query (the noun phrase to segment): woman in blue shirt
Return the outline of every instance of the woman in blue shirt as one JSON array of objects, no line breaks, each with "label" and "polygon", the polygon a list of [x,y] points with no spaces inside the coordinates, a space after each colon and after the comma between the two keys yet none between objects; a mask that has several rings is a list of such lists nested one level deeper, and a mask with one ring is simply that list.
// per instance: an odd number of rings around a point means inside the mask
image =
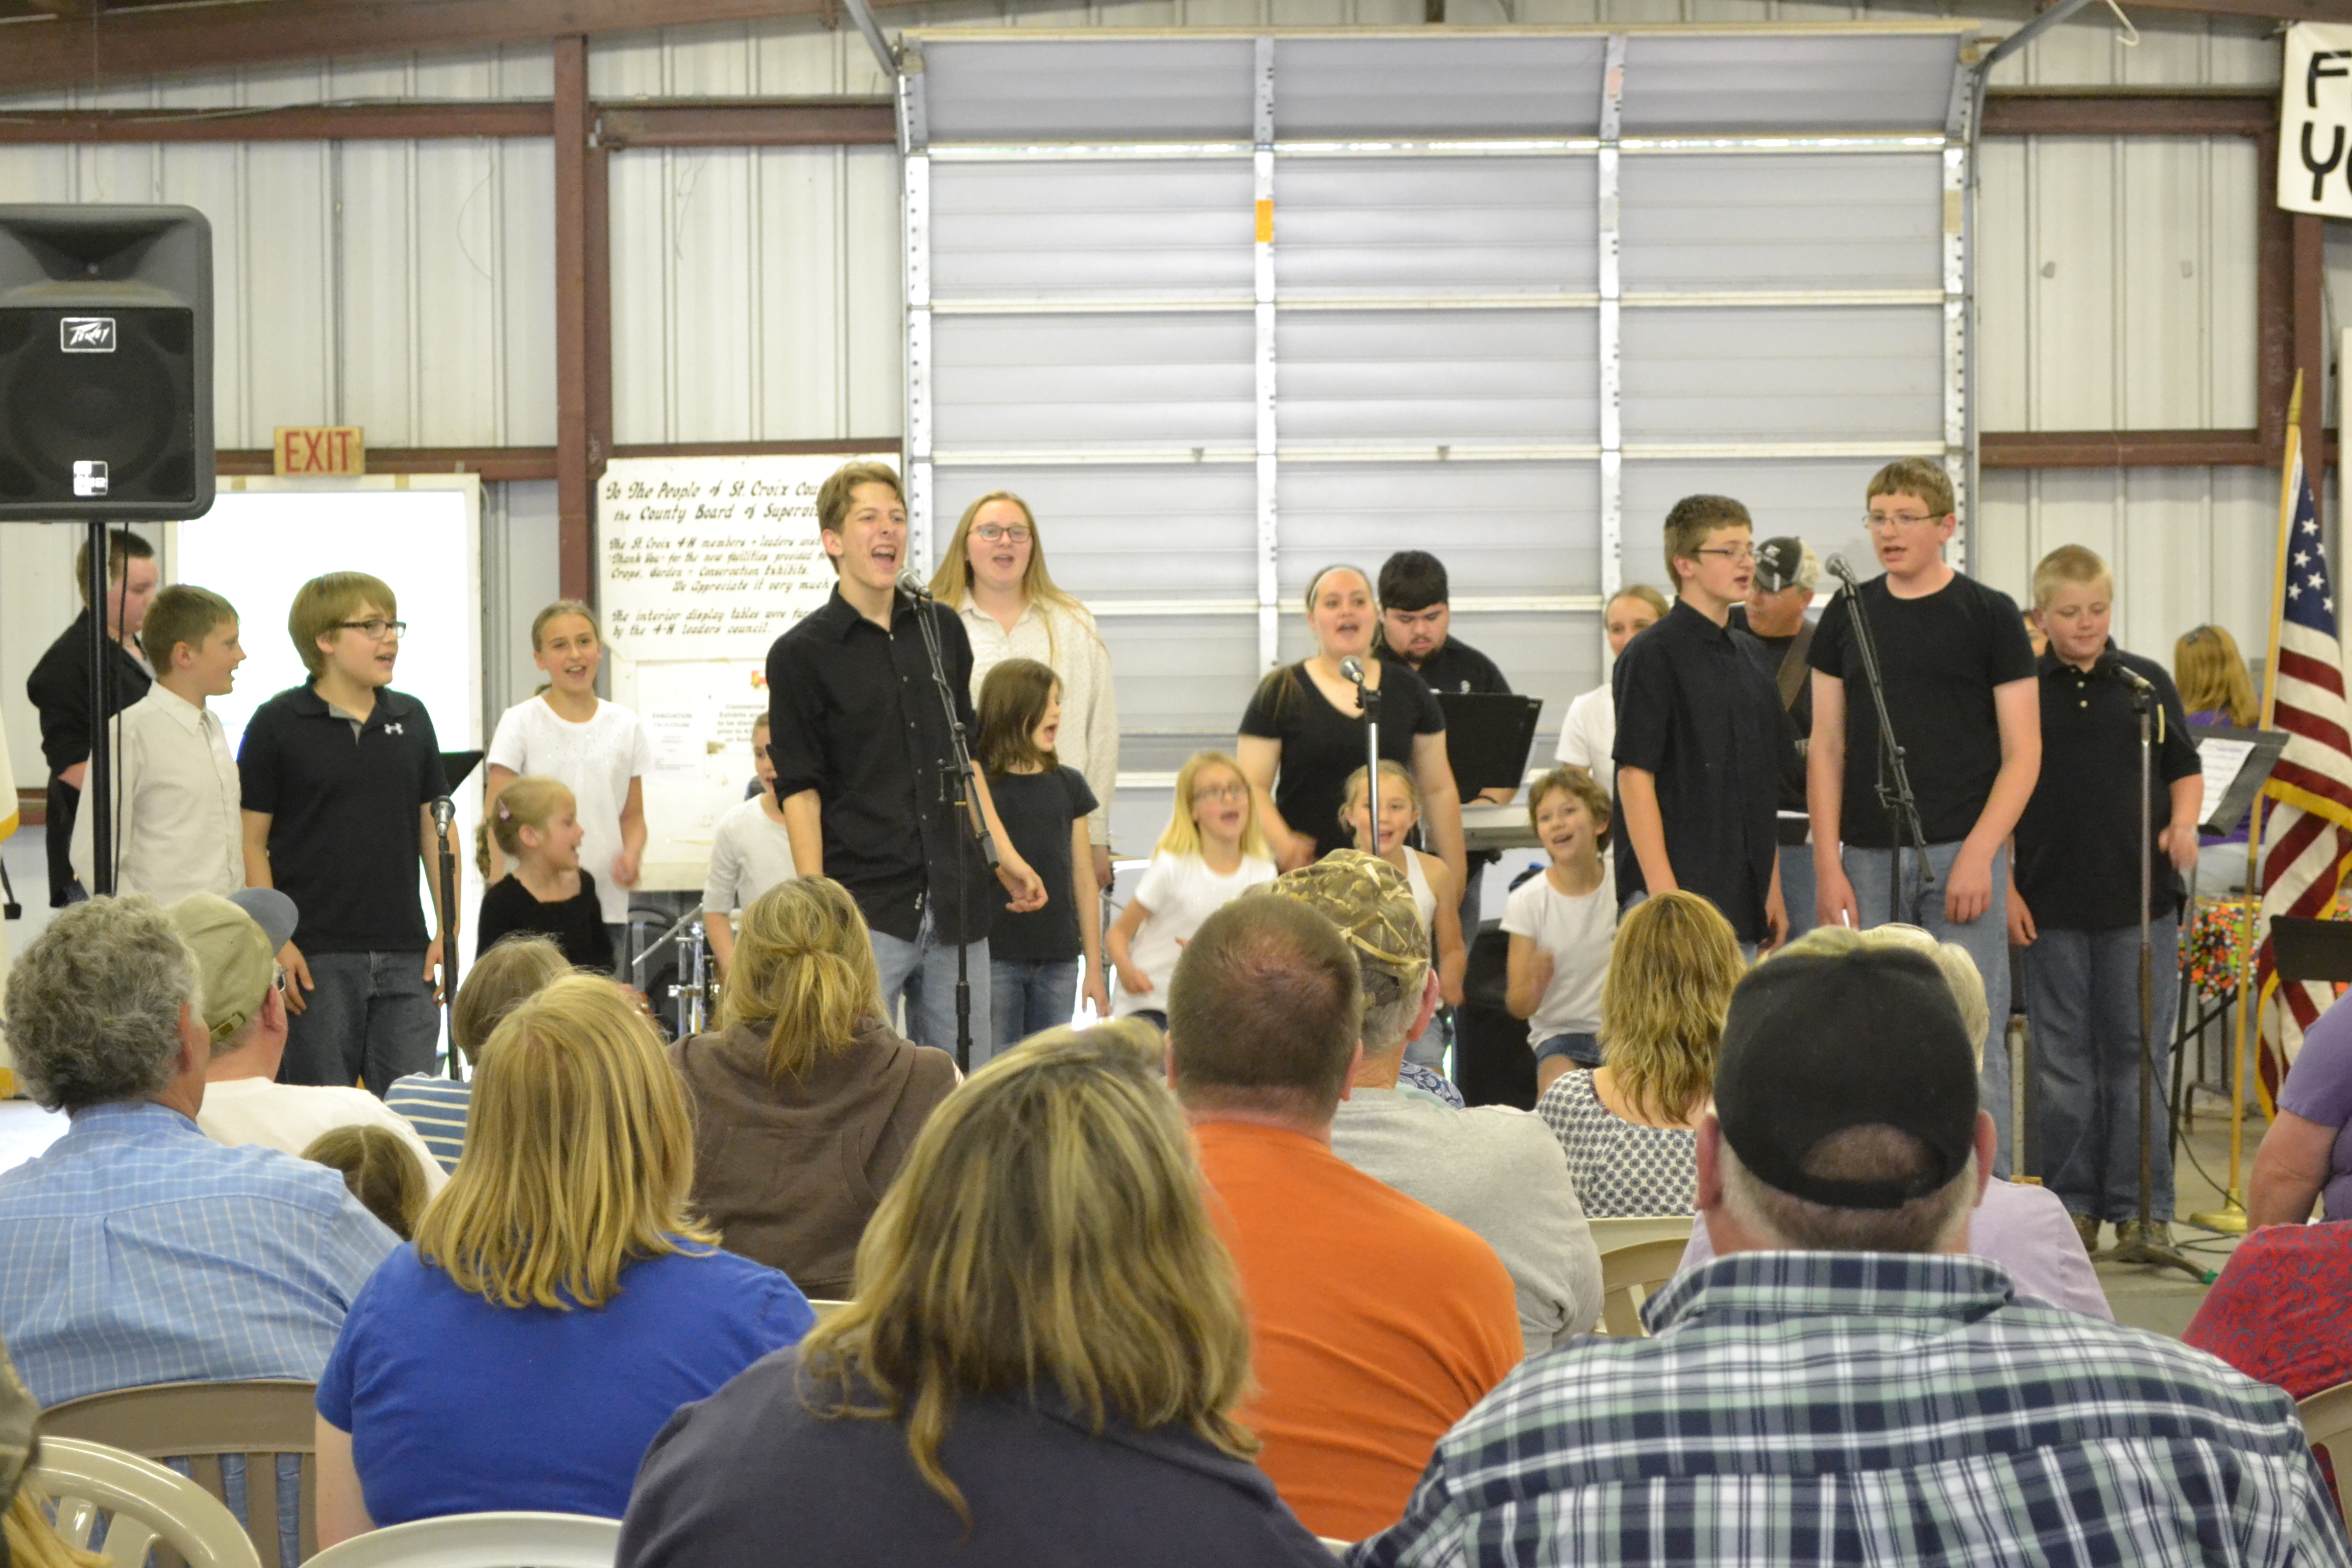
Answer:
[{"label": "woman in blue shirt", "polygon": [[482,1047],[464,1152],[447,1185],[418,1221],[415,1239],[380,1265],[354,1302],[317,1390],[319,1525],[322,1547],[380,1525],[457,1513],[519,1510],[620,1517],[644,1451],[678,1406],[704,1398],[763,1354],[796,1343],[814,1321],[808,1302],[785,1275],[724,1251],[688,1214],[693,1142],[683,1093],[655,1030],[610,979],[583,974],[558,980],[507,1016]]}]

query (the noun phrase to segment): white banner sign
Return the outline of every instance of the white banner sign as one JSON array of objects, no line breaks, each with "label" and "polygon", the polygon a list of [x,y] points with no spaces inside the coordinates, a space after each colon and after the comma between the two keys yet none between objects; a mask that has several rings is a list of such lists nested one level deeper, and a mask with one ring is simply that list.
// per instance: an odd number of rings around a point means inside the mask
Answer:
[{"label": "white banner sign", "polygon": [[2352,216],[2352,25],[2301,23],[2289,28],[2285,44],[2277,188],[2277,205],[2286,210],[2341,217]]}]

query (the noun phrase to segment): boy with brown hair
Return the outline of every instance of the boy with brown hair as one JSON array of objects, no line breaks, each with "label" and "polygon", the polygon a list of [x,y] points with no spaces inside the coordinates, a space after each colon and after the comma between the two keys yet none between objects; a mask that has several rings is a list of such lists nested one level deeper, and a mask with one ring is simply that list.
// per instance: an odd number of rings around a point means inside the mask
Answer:
[{"label": "boy with brown hair", "polygon": [[243,658],[236,610],[224,597],[202,587],[177,584],[156,594],[143,618],[144,641],[155,670],[154,685],[122,712],[116,738],[110,802],[90,802],[72,825],[71,855],[75,874],[86,887],[95,887],[94,826],[99,811],[112,806],[111,849],[118,893],[145,892],[167,907],[196,892],[227,897],[245,888],[238,773],[219,719],[206,705],[207,698],[228,695]]},{"label": "boy with brown hair", "polygon": [[[264,701],[247,724],[239,752],[247,883],[288,892],[299,910],[301,947],[289,941],[278,956],[288,973],[289,1037],[278,1082],[348,1085],[360,1079],[379,1097],[403,1074],[431,1070],[437,1037],[438,972],[445,942],[454,938],[455,910],[438,910],[437,841],[430,806],[446,791],[436,735],[422,702],[390,687],[404,628],[390,585],[367,574],[345,572],[316,577],[299,589],[289,615],[289,634],[313,679]],[[429,939],[416,892],[420,859],[433,889],[441,936]]]},{"label": "boy with brown hair", "polygon": [[1664,523],[1664,552],[1678,596],[1668,615],[1629,642],[1614,667],[1616,808],[1621,840],[1615,864],[1619,903],[1684,888],[1706,899],[1727,919],[1744,947],[1775,945],[1787,926],[1778,878],[1776,818],[1781,715],[1778,694],[1727,625],[1731,605],[1745,599],[1754,568],[1751,521],[1743,504],[1727,497],[1696,494],[1676,502]]},{"label": "boy with brown hair", "polygon": [[[2033,1040],[2038,1144],[2044,1184],[2065,1204],[2088,1250],[2095,1247],[2102,1221],[2115,1222],[2119,1241],[2168,1246],[2175,1194],[2165,1110],[2184,872],[2196,864],[2202,773],[2179,695],[2160,663],[2116,649],[2109,635],[2115,588],[2106,564],[2090,550],[2069,544],[2049,553],[2033,571],[2034,616],[2050,641],[2037,666],[2043,769],[2016,828],[2007,920],[2010,942],[2023,948],[2024,996]],[[2140,824],[2138,718],[2133,696],[2142,681],[2155,703],[2150,795],[2152,1038],[2149,1236],[2137,1232],[2139,1027],[2138,986]]]}]

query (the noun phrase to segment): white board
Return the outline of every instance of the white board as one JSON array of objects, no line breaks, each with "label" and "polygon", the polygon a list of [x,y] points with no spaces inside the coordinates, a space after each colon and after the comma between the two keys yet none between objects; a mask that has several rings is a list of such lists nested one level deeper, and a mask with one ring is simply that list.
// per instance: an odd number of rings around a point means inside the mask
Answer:
[{"label": "white board", "polygon": [[611,461],[598,488],[599,611],[607,647],[614,700],[640,714],[655,749],[655,770],[644,780],[648,841],[641,869],[641,889],[698,891],[705,881],[713,826],[720,815],[742,799],[754,771],[750,748],[751,725],[766,709],[765,659],[776,637],[830,597],[835,577],[819,542],[814,502],[823,481],[839,467],[856,460],[898,464],[898,453],[624,459]]}]

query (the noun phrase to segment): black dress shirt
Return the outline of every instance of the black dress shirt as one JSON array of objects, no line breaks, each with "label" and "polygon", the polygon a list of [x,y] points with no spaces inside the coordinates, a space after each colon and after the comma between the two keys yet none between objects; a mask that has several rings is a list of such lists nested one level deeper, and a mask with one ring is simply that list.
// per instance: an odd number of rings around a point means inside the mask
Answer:
[{"label": "black dress shirt", "polygon": [[[1003,895],[952,800],[951,737],[921,632],[907,596],[897,595],[887,632],[847,605],[837,586],[826,604],[780,637],[768,656],[771,747],[778,801],[814,789],[820,802],[824,873],[849,890],[873,930],[912,942],[928,907],[940,942],[982,941]],[[968,739],[976,732],[969,693],[973,658],[959,617],[940,605],[924,605],[937,631],[950,691]]]},{"label": "black dress shirt", "polygon": [[[89,643],[91,612],[86,608],[42,656],[27,679],[26,694],[38,712],[43,753],[53,775],[89,758],[93,723]],[[104,716],[109,717],[143,699],[153,679],[146,667],[118,642],[110,639],[106,646],[109,687]]]},{"label": "black dress shirt", "polygon": [[[1765,908],[1777,853],[1775,822],[1784,720],[1777,690],[1734,639],[1736,635],[1678,599],[1666,617],[1637,635],[1619,658],[1612,678],[1617,725],[1613,756],[1619,768],[1638,768],[1654,775],[1667,856],[1678,886],[1714,902],[1743,942],[1759,942],[1767,932]],[[1620,902],[1646,889],[1638,858],[1627,844],[1614,856]]]}]

